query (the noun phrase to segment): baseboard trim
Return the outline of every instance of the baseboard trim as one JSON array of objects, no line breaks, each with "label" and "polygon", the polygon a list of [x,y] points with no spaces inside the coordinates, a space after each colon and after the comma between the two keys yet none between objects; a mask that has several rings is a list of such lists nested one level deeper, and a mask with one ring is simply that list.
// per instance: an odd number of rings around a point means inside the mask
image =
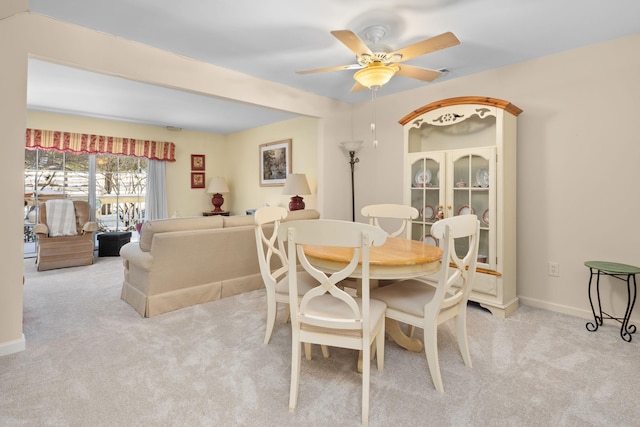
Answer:
[{"label": "baseboard trim", "polygon": [[530,307],[540,308],[558,313],[567,314],[571,316],[578,317],[582,319],[593,319],[593,314],[591,314],[591,310],[584,310],[573,307],[569,307],[568,305],[555,304],[548,301],[543,301],[538,299],[519,296],[517,297],[520,298],[520,302],[524,305],[528,305]]},{"label": "baseboard trim", "polygon": [[[569,315],[580,318],[593,320],[593,315],[590,308],[586,309],[580,309],[573,307],[557,304],[531,298],[519,296],[520,302],[524,305],[544,309]],[[630,323],[640,323],[640,318],[637,310],[634,310],[630,319]]]},{"label": "baseboard trim", "polygon": [[573,307],[557,304],[531,298],[519,296],[520,302],[524,305],[530,306],[532,307],[545,309],[550,311],[557,312],[569,315],[576,317],[587,319],[592,319],[593,317],[592,312],[589,310],[580,309]]},{"label": "baseboard trim", "polygon": [[0,344],[0,357],[3,356],[19,352],[24,351],[26,347],[26,341],[23,333],[21,339],[15,340]]}]

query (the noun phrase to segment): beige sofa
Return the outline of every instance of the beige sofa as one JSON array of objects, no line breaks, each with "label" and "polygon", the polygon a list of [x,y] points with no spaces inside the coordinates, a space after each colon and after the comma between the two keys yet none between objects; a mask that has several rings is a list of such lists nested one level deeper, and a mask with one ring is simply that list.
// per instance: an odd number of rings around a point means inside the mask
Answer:
[{"label": "beige sofa", "polygon": [[[258,261],[254,230],[253,215],[241,216],[220,216],[181,218],[149,221],[145,222],[141,230],[140,241],[126,244],[119,250],[124,264],[124,279],[121,297],[144,317],[150,317],[185,307],[215,300],[264,287]],[[285,220],[308,219],[318,219],[320,214],[315,210],[302,210],[289,213]]]}]

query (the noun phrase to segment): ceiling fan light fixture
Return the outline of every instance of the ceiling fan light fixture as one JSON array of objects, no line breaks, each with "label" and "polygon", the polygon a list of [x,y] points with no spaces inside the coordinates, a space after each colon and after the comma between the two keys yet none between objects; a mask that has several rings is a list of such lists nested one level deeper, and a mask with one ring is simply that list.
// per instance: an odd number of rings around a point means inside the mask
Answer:
[{"label": "ceiling fan light fixture", "polygon": [[387,83],[400,68],[394,64],[386,65],[380,62],[372,62],[367,67],[357,71],[354,75],[354,79],[360,84],[370,89],[373,87],[380,87]]}]

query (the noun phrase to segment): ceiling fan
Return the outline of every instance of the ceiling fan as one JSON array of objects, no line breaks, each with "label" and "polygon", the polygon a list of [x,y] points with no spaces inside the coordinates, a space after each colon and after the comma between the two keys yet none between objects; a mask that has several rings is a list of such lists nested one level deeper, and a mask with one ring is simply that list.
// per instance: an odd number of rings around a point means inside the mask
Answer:
[{"label": "ceiling fan", "polygon": [[441,75],[442,71],[434,70],[403,64],[404,61],[432,52],[460,44],[458,39],[451,31],[427,39],[394,51],[377,43],[386,35],[386,27],[377,25],[365,28],[364,33],[365,37],[370,43],[368,45],[354,33],[349,30],[340,30],[330,31],[333,35],[356,55],[356,64],[330,67],[301,71],[296,72],[300,74],[306,74],[331,71],[359,69],[354,75],[356,82],[350,92],[360,91],[367,88],[376,89],[384,85],[396,74],[430,83]]}]

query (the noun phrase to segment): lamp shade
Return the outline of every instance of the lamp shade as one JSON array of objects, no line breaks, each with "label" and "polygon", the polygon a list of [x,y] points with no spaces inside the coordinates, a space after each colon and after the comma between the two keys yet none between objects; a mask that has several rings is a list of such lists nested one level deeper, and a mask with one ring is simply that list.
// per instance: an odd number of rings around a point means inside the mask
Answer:
[{"label": "lamp shade", "polygon": [[210,180],[207,190],[208,193],[216,194],[219,193],[228,193],[229,189],[225,180],[223,177],[215,177]]},{"label": "lamp shade", "polygon": [[307,195],[311,194],[311,193],[305,174],[295,173],[297,174],[289,174],[286,180],[283,190],[282,195]]},{"label": "lamp shade", "polygon": [[344,141],[340,143],[344,150],[348,151],[346,152],[352,152],[350,151],[356,152],[359,150],[363,143],[364,142],[360,140],[358,141]]},{"label": "lamp shade", "polygon": [[360,70],[354,74],[354,79],[360,84],[370,89],[376,86],[380,87],[387,83],[399,69],[397,65],[394,64],[388,65],[376,61],[368,64],[367,67]]}]

